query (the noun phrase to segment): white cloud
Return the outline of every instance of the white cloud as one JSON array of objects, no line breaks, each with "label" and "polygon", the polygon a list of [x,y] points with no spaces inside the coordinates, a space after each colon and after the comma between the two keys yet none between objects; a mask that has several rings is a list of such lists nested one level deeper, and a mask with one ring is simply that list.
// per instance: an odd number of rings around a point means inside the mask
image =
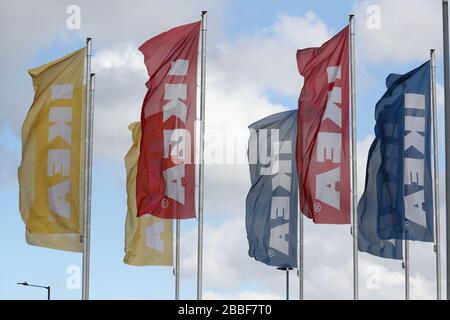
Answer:
[{"label": "white cloud", "polygon": [[273,26],[259,30],[257,32],[240,36],[235,44],[222,44],[218,49],[223,53],[218,55],[218,67],[227,72],[222,74],[224,83],[234,83],[240,86],[256,86],[263,90],[273,90],[282,95],[298,95],[302,81],[297,69],[296,54],[297,49],[314,46],[319,46],[329,38],[331,33],[326,25],[313,12],[308,12],[303,16],[292,16],[288,14],[279,14]]},{"label": "white cloud", "polygon": [[[406,62],[429,59],[429,49],[433,48],[437,49],[437,54],[441,55],[442,40],[441,1],[405,0],[371,0],[369,1],[358,1],[355,6],[356,20],[356,36],[358,52],[358,57],[364,58],[374,61],[382,61],[391,60]],[[368,7],[376,5],[380,10],[381,23],[379,29],[371,29],[366,26],[367,20],[370,16],[366,11]]]}]

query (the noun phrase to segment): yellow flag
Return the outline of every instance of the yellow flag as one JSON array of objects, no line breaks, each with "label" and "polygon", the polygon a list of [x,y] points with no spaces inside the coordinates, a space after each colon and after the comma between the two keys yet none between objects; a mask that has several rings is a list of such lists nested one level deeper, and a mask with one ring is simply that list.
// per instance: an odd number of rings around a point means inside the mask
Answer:
[{"label": "yellow flag", "polygon": [[78,252],[83,252],[83,242],[82,244],[80,233],[75,233],[45,234],[31,233],[26,229],[26,242],[31,245],[36,246],[67,251]]},{"label": "yellow flag", "polygon": [[125,252],[124,263],[137,266],[154,265],[169,266],[173,265],[173,249],[172,245],[173,235],[173,225],[171,219],[161,219],[147,214],[137,218],[136,193],[136,180],[137,166],[140,150],[141,129],[139,121],[129,125],[129,129],[132,131],[133,143],[125,157],[125,163],[127,175],[127,191],[128,199],[127,203],[128,207],[125,229]]},{"label": "yellow flag", "polygon": [[26,224],[27,234],[26,238],[28,243],[58,249],[74,251],[80,251],[80,237],[82,221],[83,200],[84,136],[83,79],[85,55],[85,49],[83,48],[63,57],[39,67],[29,70],[35,92],[34,100],[23,124],[22,131],[22,160],[18,172],[20,194],[19,205],[22,218]]}]

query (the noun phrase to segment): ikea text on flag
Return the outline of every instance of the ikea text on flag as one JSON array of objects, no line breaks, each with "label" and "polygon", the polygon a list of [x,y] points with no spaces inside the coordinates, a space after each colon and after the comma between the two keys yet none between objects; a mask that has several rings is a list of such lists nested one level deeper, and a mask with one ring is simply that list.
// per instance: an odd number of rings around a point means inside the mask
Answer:
[{"label": "ikea text on flag", "polygon": [[[84,142],[84,113],[82,107],[85,49],[83,48],[42,66],[29,70],[35,91],[34,101],[27,115],[22,128],[22,161],[18,171],[20,192],[20,211],[27,228],[27,234],[41,234],[40,239],[47,243],[50,238],[43,235],[52,233],[57,239],[56,234],[73,234],[70,238],[79,240],[82,204],[82,192],[83,178],[81,174],[81,164],[84,157],[84,150],[81,146]],[[39,242],[39,236],[26,236],[35,243]]]},{"label": "ikea text on flag", "polygon": [[349,30],[347,26],[334,37],[319,48],[310,48],[297,51],[297,61],[299,72],[304,78],[304,84],[299,99],[297,151],[297,161],[299,180],[301,210],[307,217],[312,218],[315,223],[340,224],[350,224],[350,179],[349,134],[349,49],[348,38]]},{"label": "ikea text on flag", "polygon": [[387,80],[388,90],[376,106],[376,116],[377,120],[375,128],[376,136],[381,142],[380,149],[382,159],[377,180],[379,196],[377,200],[379,209],[377,229],[381,239],[406,239],[420,241],[433,241],[433,200],[431,170],[431,114],[430,61],[403,75],[391,74]]},{"label": "ikea text on flag", "polygon": [[246,222],[247,236],[249,243],[249,255],[257,260],[273,266],[293,268],[297,266],[297,246],[298,182],[296,172],[295,149],[297,110],[278,113],[265,118],[249,126],[251,133],[248,151],[250,173],[252,185],[246,200]]},{"label": "ikea text on flag", "polygon": [[143,54],[150,79],[147,83],[148,91],[143,103],[141,115],[142,135],[137,178],[137,210],[138,217],[148,213],[161,218],[187,219],[195,217],[195,132],[198,48],[200,28],[200,21],[171,29],[153,38],[141,45],[139,49]]}]

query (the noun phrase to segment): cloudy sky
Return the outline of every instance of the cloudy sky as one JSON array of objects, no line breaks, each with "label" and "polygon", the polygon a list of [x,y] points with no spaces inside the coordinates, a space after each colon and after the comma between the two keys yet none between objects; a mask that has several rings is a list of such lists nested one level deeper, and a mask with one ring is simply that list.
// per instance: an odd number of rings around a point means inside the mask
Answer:
[{"label": "cloudy sky", "polygon": [[[385,78],[390,72],[404,73],[429,59],[429,48],[437,49],[439,117],[440,141],[443,141],[441,0],[306,1],[290,0],[166,0],[36,1],[4,0],[0,13],[0,40],[3,44],[0,56],[0,174],[0,299],[40,299],[46,295],[38,289],[19,287],[15,283],[21,281],[50,284],[55,299],[80,299],[81,291],[72,280],[81,264],[81,255],[28,246],[24,239],[24,226],[18,210],[17,168],[20,161],[20,127],[34,95],[27,70],[61,56],[84,45],[84,38],[93,37],[93,70],[97,75],[96,81],[92,226],[91,299],[173,299],[174,279],[171,267],[131,267],[122,263],[126,204],[124,156],[132,140],[126,125],[139,119],[147,75],[138,46],[151,37],[174,26],[199,20],[201,10],[208,10],[206,121],[206,145],[224,155],[205,167],[204,298],[284,298],[284,274],[248,257],[244,222],[246,197],[250,184],[247,165],[243,162],[248,136],[247,126],[258,119],[280,111],[296,108],[303,81],[297,70],[295,57],[296,49],[320,45],[345,26],[350,12],[356,15],[358,170],[358,193],[362,193],[367,152],[373,138],[373,113],[375,104],[385,89]],[[306,220],[304,237],[305,245],[305,299],[352,299],[352,242],[349,226],[314,225]],[[402,299],[404,295],[404,276],[400,261],[382,260],[360,252],[360,297],[366,299]],[[435,261],[432,244],[411,243],[411,298],[416,299],[435,299]],[[181,298],[196,298],[196,221],[182,222]],[[80,29],[67,29],[67,7],[77,4],[81,13]],[[292,298],[298,296],[298,278],[292,274],[291,281]],[[442,152],[440,158],[441,174],[444,166]]]}]

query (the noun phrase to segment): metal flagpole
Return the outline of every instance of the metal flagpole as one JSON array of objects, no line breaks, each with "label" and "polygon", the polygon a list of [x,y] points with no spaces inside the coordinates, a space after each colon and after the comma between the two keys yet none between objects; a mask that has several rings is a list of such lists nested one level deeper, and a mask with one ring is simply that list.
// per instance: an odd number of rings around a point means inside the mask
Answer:
[{"label": "metal flagpole", "polygon": [[92,147],[93,105],[92,101],[93,93],[91,89],[94,76],[91,72],[91,55],[92,45],[91,38],[86,38],[86,68],[85,73],[86,77],[85,92],[85,145],[84,190],[84,203],[83,234],[82,238],[83,244],[82,273],[82,300],[89,300],[89,277],[90,255],[90,211],[91,207],[90,203],[91,199],[91,182],[92,174],[91,170],[92,164]]},{"label": "metal flagpole", "polygon": [[205,91],[206,69],[206,42],[207,20],[207,11],[202,11],[201,15],[202,19],[201,28],[201,80],[200,103],[200,137],[199,160],[199,179],[198,212],[198,250],[197,273],[197,300],[202,300],[202,278],[203,256],[203,224],[204,180],[204,147],[205,117]]},{"label": "metal flagpole", "polygon": [[408,300],[410,299],[410,290],[409,271],[409,240],[405,239],[404,242],[405,249],[405,253],[403,265],[405,276],[405,299]]},{"label": "metal flagpole", "polygon": [[304,246],[303,242],[304,236],[303,237],[304,231],[304,225],[303,214],[300,210],[299,213],[299,236],[298,234],[299,242],[298,265],[299,287],[299,300],[304,300],[303,296],[304,276]]},{"label": "metal flagpole", "polygon": [[354,300],[359,300],[358,273],[358,238],[357,215],[357,163],[356,155],[357,157],[356,142],[356,102],[355,79],[355,42],[354,38],[355,34],[354,19],[354,15],[349,15],[350,35],[350,73],[351,107],[352,149],[352,226],[353,248],[353,286]]},{"label": "metal flagpole", "polygon": [[[443,45],[444,67],[444,83],[445,129],[445,155],[446,179],[445,177],[446,186],[450,186],[450,85],[449,62],[449,35],[448,12],[448,0],[442,0],[443,24]],[[450,197],[450,187],[446,187],[446,192],[446,262],[446,283],[447,299],[450,299],[450,205],[447,201]]]},{"label": "metal flagpole", "polygon": [[440,229],[439,186],[439,175],[438,142],[437,114],[436,105],[436,73],[435,50],[431,48],[430,52],[431,70],[431,103],[432,113],[433,135],[434,163],[434,168],[433,172],[434,183],[433,194],[435,218],[435,240],[434,249],[436,257],[436,280],[437,300],[441,300],[441,263],[440,240]]},{"label": "metal flagpole", "polygon": [[289,300],[289,268],[286,268],[286,300]]},{"label": "metal flagpole", "polygon": [[180,220],[176,218],[176,243],[175,264],[175,300],[179,300],[180,277]]}]

